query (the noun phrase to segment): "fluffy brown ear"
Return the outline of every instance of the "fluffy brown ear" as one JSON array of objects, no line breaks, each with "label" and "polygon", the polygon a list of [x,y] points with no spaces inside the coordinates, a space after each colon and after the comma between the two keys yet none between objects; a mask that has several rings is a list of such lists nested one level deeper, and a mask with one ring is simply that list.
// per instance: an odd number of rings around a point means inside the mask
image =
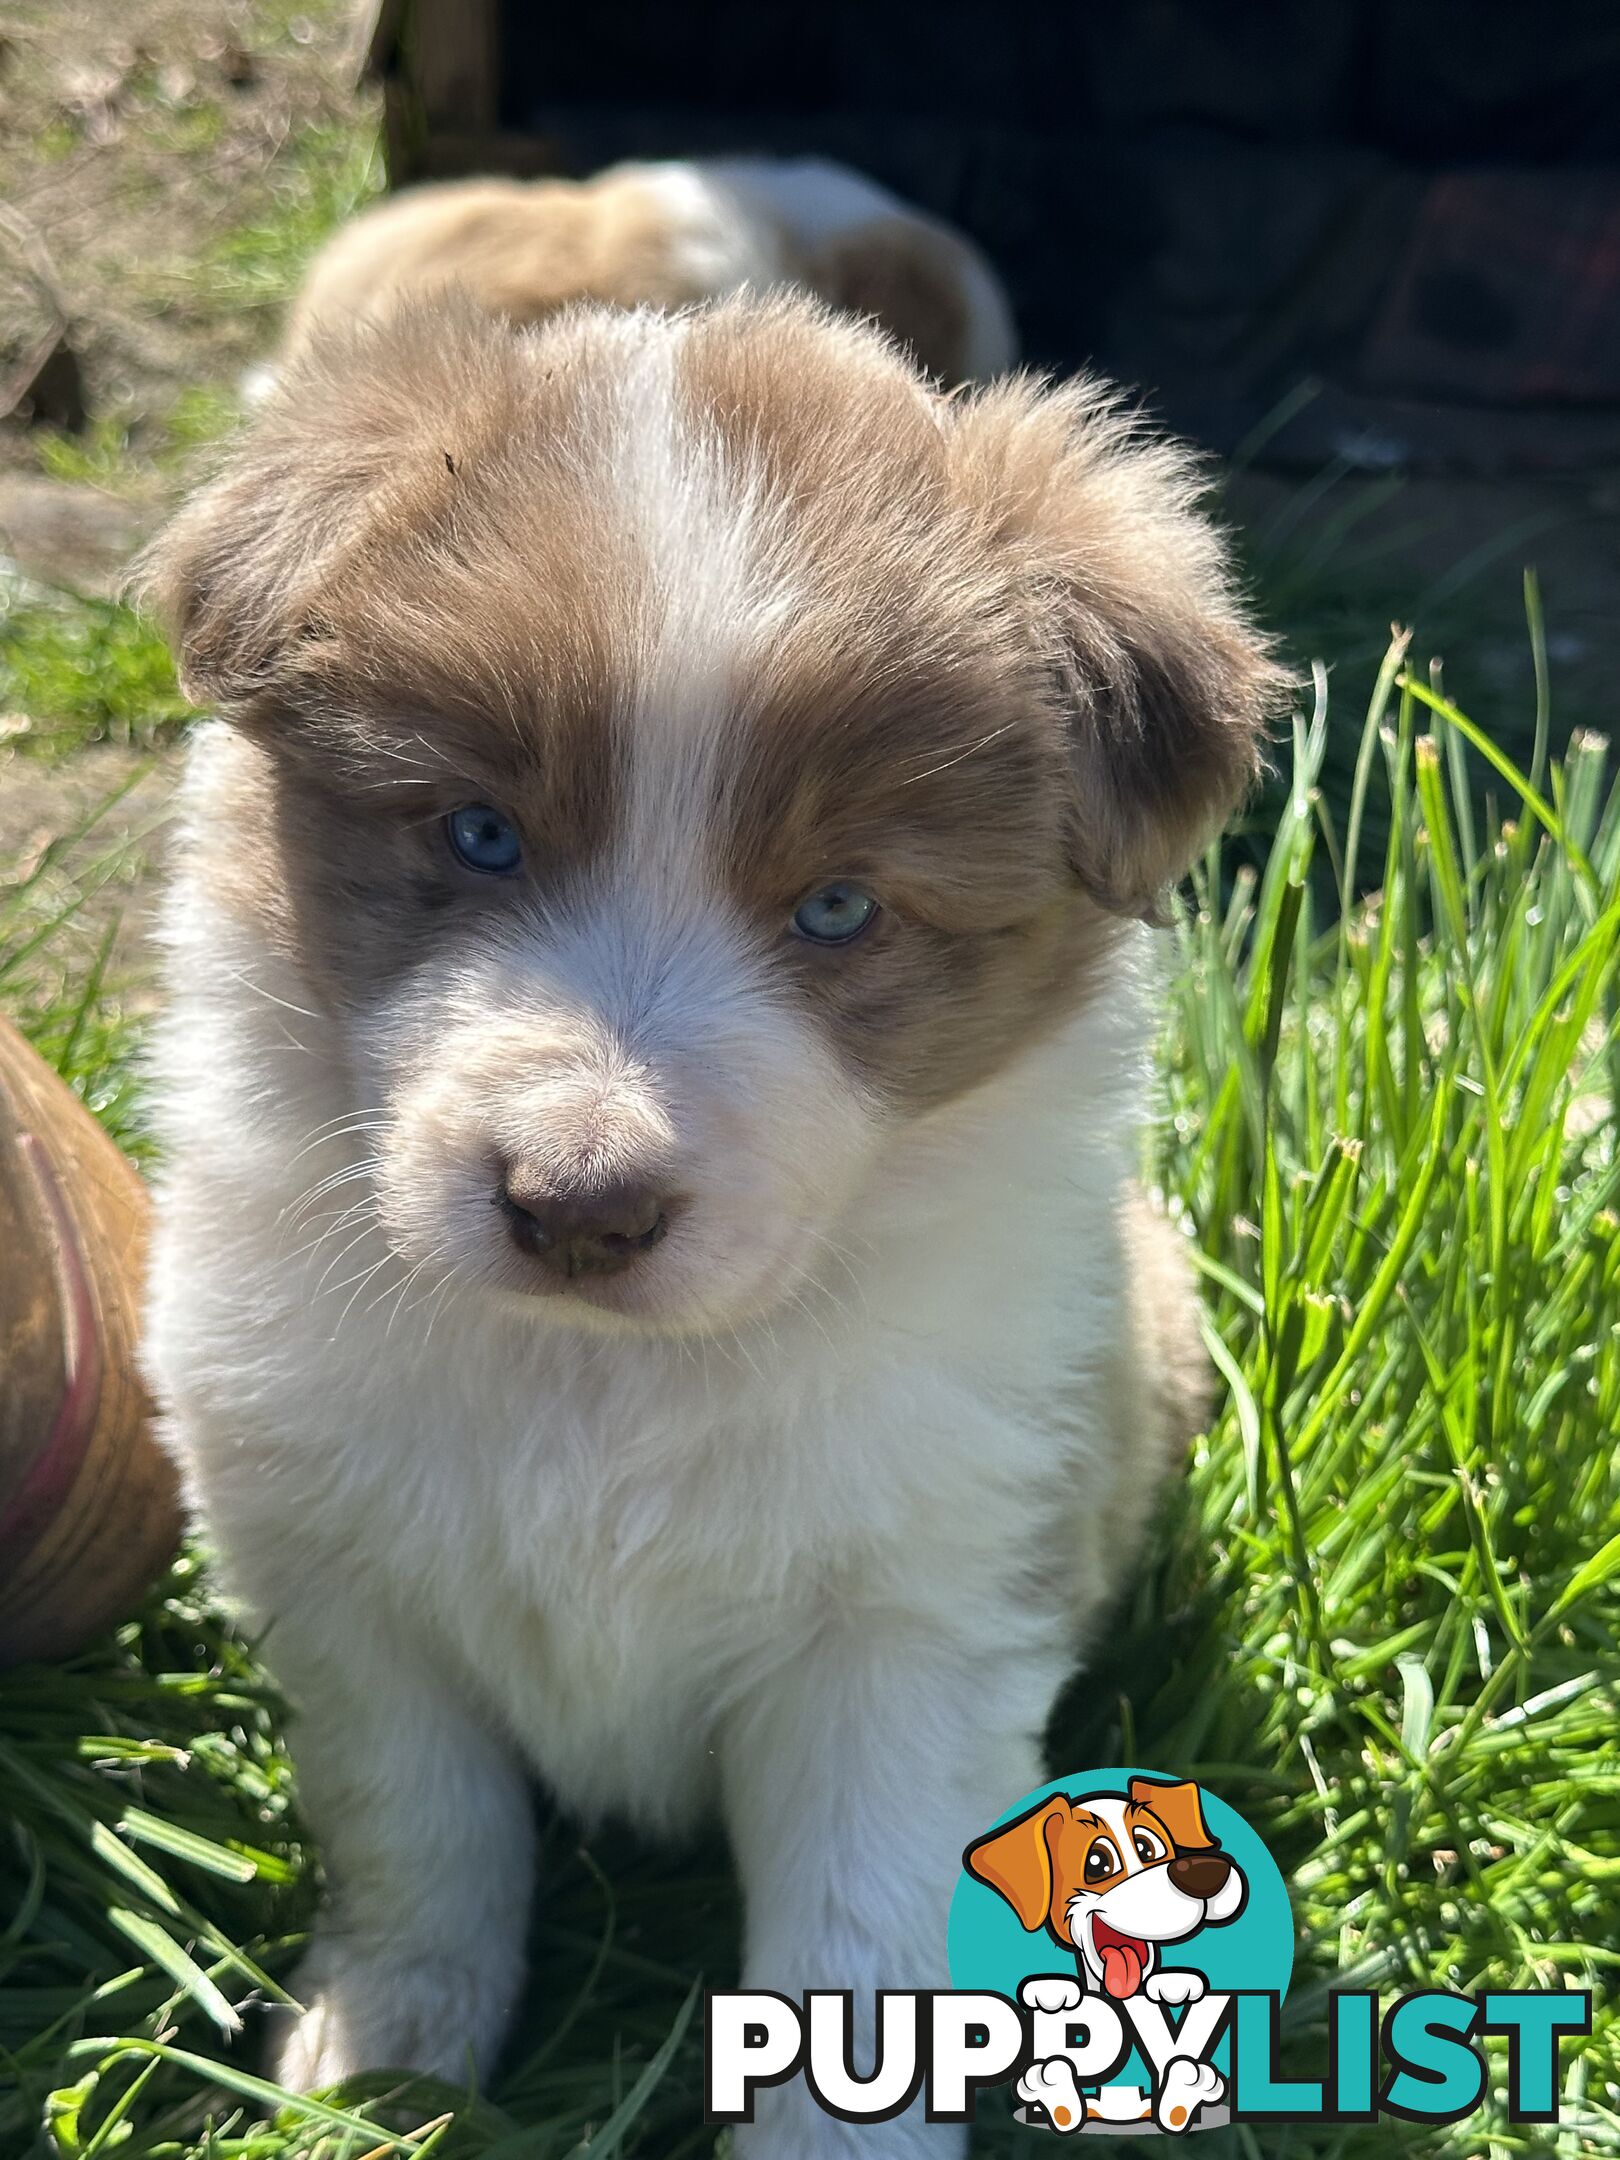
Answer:
[{"label": "fluffy brown ear", "polygon": [[1051,1911],[1054,1883],[1052,1858],[1047,1836],[1048,1825],[1063,1819],[1069,1803],[1059,1798],[1041,1804],[1019,1819],[969,1846],[963,1856],[966,1869],[1001,1895],[1014,1910],[1025,1930],[1034,1931],[1045,1926]]},{"label": "fluffy brown ear", "polygon": [[1169,1833],[1177,1852],[1212,1849],[1216,1842],[1205,1825],[1197,1784],[1186,1781],[1163,1783],[1145,1778],[1133,1778],[1128,1786],[1131,1800],[1151,1809]]},{"label": "fluffy brown ear", "polygon": [[299,639],[312,634],[314,593],[333,540],[324,497],[306,485],[268,423],[259,424],[266,430],[237,450],[219,477],[193,495],[142,554],[130,580],[136,602],[159,623],[174,652],[183,691],[192,702],[244,718],[283,681]]},{"label": "fluffy brown ear", "polygon": [[261,413],[228,450],[216,478],[194,495],[142,554],[131,576],[134,594],[170,637],[187,697],[241,720],[295,698],[327,636],[322,598],[332,580],[387,534],[397,540],[445,519],[460,462],[469,454],[467,413],[510,410],[520,393],[512,338],[468,303],[442,299],[405,307],[383,324],[344,325],[321,333],[280,383]]},{"label": "fluffy brown ear", "polygon": [[1180,447],[1153,437],[1100,385],[1083,379],[1053,391],[1023,380],[1001,384],[955,408],[955,450],[961,486],[999,544],[1017,551],[1033,627],[1062,706],[1073,754],[1072,851],[1075,872],[1096,899],[1121,912],[1147,914],[1241,801],[1259,773],[1268,723],[1286,707],[1289,684],[1237,591],[1225,539],[1199,509],[1199,485],[1191,459]]}]

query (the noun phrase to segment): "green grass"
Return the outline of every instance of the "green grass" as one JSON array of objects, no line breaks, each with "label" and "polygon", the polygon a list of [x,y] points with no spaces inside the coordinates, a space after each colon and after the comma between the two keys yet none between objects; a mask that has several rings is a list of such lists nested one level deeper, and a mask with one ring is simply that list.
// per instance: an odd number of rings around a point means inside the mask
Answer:
[{"label": "green grass", "polygon": [[231,228],[203,248],[155,276],[152,292],[196,318],[278,310],[292,295],[313,252],[327,236],[383,188],[382,156],[373,128],[320,123],[303,129],[278,161],[272,199],[256,216]]},{"label": "green grass", "polygon": [[[0,557],[0,715],[27,715],[27,733],[18,738],[26,752],[58,757],[97,741],[153,748],[189,717],[165,643],[139,616],[116,600],[24,579]],[[318,244],[382,186],[382,167],[374,127],[333,125],[306,127],[278,164],[272,196],[256,217],[230,227],[207,245],[148,279],[164,306],[196,318],[263,310],[268,344],[274,312],[286,302]],[[226,384],[190,384],[165,401],[98,413],[80,434],[42,429],[30,441],[34,460],[49,477],[155,506],[179,491],[242,420],[239,399]]]},{"label": "green grass", "polygon": [[[155,748],[190,717],[162,639],[118,601],[22,578],[0,556],[0,722],[26,715],[27,732],[14,738],[26,753],[58,758],[96,741]],[[262,346],[272,345],[276,319],[320,243],[383,187],[383,167],[374,116],[366,109],[301,125],[249,212],[159,265],[136,264],[128,273],[135,298],[163,315],[170,336],[178,323],[202,326],[248,317],[262,319]],[[98,411],[79,434],[41,428],[30,437],[31,456],[45,475],[156,509],[195,475],[242,418],[234,384],[191,382],[174,392],[123,399],[114,409]],[[253,13],[261,50],[273,55],[306,36],[305,7],[262,0]],[[207,150],[220,128],[220,112],[207,104],[171,116],[175,150]]]},{"label": "green grass", "polygon": [[151,1155],[141,1115],[142,1009],[130,995],[140,986],[114,977],[112,956],[119,919],[116,904],[121,885],[140,871],[144,832],[109,835],[114,814],[143,774],[137,766],[121,785],[100,798],[25,865],[17,864],[0,883],[0,1010],[23,1031],[126,1150],[143,1162]]},{"label": "green grass", "polygon": [[[116,496],[150,495],[154,482],[184,478],[198,453],[209,451],[229,436],[241,421],[238,398],[220,386],[199,384],[183,388],[161,409],[97,414],[79,434],[46,427],[31,431],[30,446],[41,471],[57,480],[95,487]],[[137,417],[143,439],[138,446],[132,438]]]},{"label": "green grass", "polygon": [[[1260,865],[1210,857],[1175,932],[1182,960],[1165,1039],[1156,1175],[1195,1227],[1224,1403],[1104,1658],[1057,1714],[1054,1769],[1126,1759],[1202,1777],[1249,1815],[1289,1874],[1302,1939],[1287,2032],[1302,2064],[1319,2061],[1324,1984],[1593,1987],[1594,2036],[1568,2048],[1563,2128],[1339,2129],[1208,2133],[1201,2155],[1620,2154],[1620,2042],[1609,1981],[1620,1952],[1620,1510],[1614,1443],[1620,1407],[1620,1179],[1614,1111],[1620,911],[1620,798],[1590,737],[1549,762],[1547,712],[1531,716],[1528,770],[1516,770],[1392,650],[1365,714],[1316,712],[1297,726],[1277,834]],[[227,2042],[221,1999],[264,1998],[286,1974],[313,1895],[274,1692],[252,1653],[221,1625],[190,1559],[118,1636],[65,1667],[0,1677],[0,1897],[0,2027],[16,2090],[0,2075],[0,2151],[173,2160],[353,2160],[398,2148],[377,2083],[309,2103],[258,2084],[253,2040]],[[485,2095],[415,2090],[420,2148],[487,2160],[707,2155],[694,1984],[734,1974],[736,1905],[720,1849],[663,1856],[550,1822],[533,1991],[508,2063]],[[92,1041],[66,982],[29,1010],[29,1024],[92,1097],[103,1058],[127,1074],[131,1023]],[[1334,817],[1317,785],[1332,736],[1354,751],[1349,811]],[[980,2128],[984,2154],[1026,2151],[1027,2137],[999,2118]],[[1512,814],[1505,827],[1482,819],[1480,773]]]},{"label": "green grass", "polygon": [[0,566],[0,714],[8,719],[7,739],[28,755],[61,756],[101,741],[149,749],[172,737],[192,711],[179,692],[172,661],[163,639],[133,611],[118,601],[26,580]]}]

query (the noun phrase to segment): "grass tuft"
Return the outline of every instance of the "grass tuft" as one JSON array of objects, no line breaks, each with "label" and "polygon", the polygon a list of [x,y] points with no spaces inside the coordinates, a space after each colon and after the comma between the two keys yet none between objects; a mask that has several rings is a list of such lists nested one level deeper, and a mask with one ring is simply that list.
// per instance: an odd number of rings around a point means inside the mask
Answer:
[{"label": "grass tuft", "polygon": [[[1565,2152],[1620,2152],[1614,2093],[1620,2046],[1605,1983],[1620,1939],[1619,1494],[1614,1437],[1620,1403],[1620,1220],[1615,1108],[1620,809],[1602,741],[1580,734],[1550,771],[1521,772],[1407,661],[1396,641],[1364,718],[1347,829],[1336,832],[1319,786],[1329,735],[1325,696],[1295,731],[1289,793],[1265,864],[1226,885],[1212,856],[1178,930],[1183,968],[1164,1058],[1172,1121],[1161,1173],[1196,1228],[1213,1347],[1232,1395],[1199,1460],[1164,1571],[1141,1599],[1129,1705],[1058,1752],[1096,1761],[1132,1754],[1207,1777],[1246,1810],[1289,1869],[1310,1983],[1359,1967],[1394,1987],[1571,1986],[1597,1990],[1596,2031],[1573,2049]],[[1458,2157],[1548,2149],[1541,2133],[1472,2121],[1423,2145]],[[1513,818],[1483,826],[1467,752],[1484,761]],[[1323,2150],[1374,2151],[1395,2137],[1388,2128],[1323,2137]],[[1371,896],[1338,912],[1319,901],[1321,866],[1335,902],[1371,877]],[[1377,863],[1357,863],[1359,836],[1385,834]]]},{"label": "grass tuft", "polygon": [[178,688],[173,662],[164,641],[149,623],[118,601],[26,580],[0,563],[0,730],[22,752],[55,758],[104,741],[147,750],[173,738],[192,710]]},{"label": "grass tuft", "polygon": [[277,163],[273,198],[259,215],[232,228],[157,280],[155,288],[199,318],[278,309],[292,296],[312,255],[327,236],[383,190],[384,174],[380,147],[372,130],[334,124],[307,125]]}]

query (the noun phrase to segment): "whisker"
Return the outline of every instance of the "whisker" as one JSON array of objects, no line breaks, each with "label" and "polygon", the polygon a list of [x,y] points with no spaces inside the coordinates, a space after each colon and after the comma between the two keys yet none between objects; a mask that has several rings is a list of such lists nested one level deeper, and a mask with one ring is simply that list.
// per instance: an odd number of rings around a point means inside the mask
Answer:
[{"label": "whisker", "polygon": [[347,1113],[315,1129],[291,1159],[293,1163],[299,1162],[320,1147],[345,1137],[384,1130],[388,1121],[386,1111]]},{"label": "whisker", "polygon": [[357,1224],[374,1206],[373,1196],[367,1194],[325,1225],[311,1238],[286,1256],[292,1262],[312,1255],[331,1239]]},{"label": "whisker", "polygon": [[320,1180],[294,1201],[288,1203],[277,1218],[278,1224],[289,1221],[296,1222],[321,1200],[346,1184],[371,1175],[375,1166],[371,1158],[348,1165]]},{"label": "whisker", "polygon": [[[316,1284],[312,1295],[317,1298],[322,1294],[333,1271],[372,1234],[376,1224],[368,1220],[356,1235],[333,1256]],[[341,1288],[344,1284],[337,1284],[334,1288]]]},{"label": "whisker", "polygon": [[1011,731],[1015,723],[1008,722],[983,737],[955,755],[908,777],[902,784],[906,786],[915,784],[953,768],[987,747],[996,740]]},{"label": "whisker", "polygon": [[[829,1349],[835,1349],[836,1345],[831,1334],[806,1297],[796,1289],[788,1292],[788,1302],[797,1311],[817,1330]],[[843,1309],[835,1307],[841,1317]]]},{"label": "whisker", "polygon": [[452,1260],[447,1266],[435,1289],[428,1295],[431,1301],[427,1319],[423,1332],[424,1346],[430,1339],[433,1328],[440,1313],[449,1302],[453,1302],[453,1289],[459,1265]]},{"label": "whisker", "polygon": [[728,1332],[738,1354],[747,1365],[754,1377],[763,1383],[764,1375],[761,1369],[748,1350],[739,1329],[733,1326]]},{"label": "whisker", "polygon": [[273,1005],[301,1017],[317,1022],[323,1017],[319,1014],[298,1006],[268,990],[239,972],[232,975],[232,981]]},{"label": "whisker", "polygon": [[[365,1285],[396,1256],[391,1252],[385,1252],[383,1256],[357,1278],[357,1285],[339,1317],[333,1332],[333,1340],[340,1333]],[[345,1284],[338,1284],[333,1289],[342,1289]]]},{"label": "whisker", "polygon": [[[385,1326],[384,1337],[385,1343],[390,1336],[405,1296],[424,1271],[428,1262],[420,1259],[403,1277],[393,1292],[394,1302]],[[390,1292],[385,1283],[367,1309],[367,1316],[376,1311]]]}]

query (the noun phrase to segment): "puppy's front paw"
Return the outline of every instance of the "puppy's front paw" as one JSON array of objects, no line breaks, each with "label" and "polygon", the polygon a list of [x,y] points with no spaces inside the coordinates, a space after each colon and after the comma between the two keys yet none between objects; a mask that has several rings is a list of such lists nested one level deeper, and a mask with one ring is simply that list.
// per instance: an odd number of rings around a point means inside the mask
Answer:
[{"label": "puppy's front paw", "polygon": [[519,1973],[425,1954],[411,1945],[367,1944],[336,1939],[317,1943],[295,1975],[290,1991],[302,2009],[275,2053],[274,2076],[283,2086],[303,2093],[323,2089],[365,2070],[400,2069],[430,2074],[461,2086],[490,2069],[517,1993]]},{"label": "puppy's front paw", "polygon": [[1050,2014],[1060,2014],[1080,2007],[1084,1999],[1084,1993],[1078,1981],[1063,1976],[1047,1975],[1027,1978],[1019,1987],[1020,2000],[1031,2009]]},{"label": "puppy's front paw", "polygon": [[1161,2130],[1172,2134],[1184,2132],[1192,2122],[1200,2106],[1217,2101],[1225,2091],[1224,2079],[1212,2066],[1186,2057],[1175,2057],[1166,2066],[1154,2106],[1154,2118]]},{"label": "puppy's front paw", "polygon": [[[1020,2100],[1042,2106],[1053,2129],[1067,2135],[1080,2128],[1087,2118],[1087,2106],[1078,2086],[1072,2066],[1065,2057],[1055,2057],[1044,2062],[1035,2062],[1019,2079],[1017,2089]],[[1025,1994],[1029,1983],[1019,1993]]]},{"label": "puppy's front paw", "polygon": [[1189,1969],[1167,1969],[1152,1974],[1145,1983],[1144,1991],[1151,2000],[1159,2004],[1188,2004],[1202,1999],[1208,1990],[1204,1975]]}]

